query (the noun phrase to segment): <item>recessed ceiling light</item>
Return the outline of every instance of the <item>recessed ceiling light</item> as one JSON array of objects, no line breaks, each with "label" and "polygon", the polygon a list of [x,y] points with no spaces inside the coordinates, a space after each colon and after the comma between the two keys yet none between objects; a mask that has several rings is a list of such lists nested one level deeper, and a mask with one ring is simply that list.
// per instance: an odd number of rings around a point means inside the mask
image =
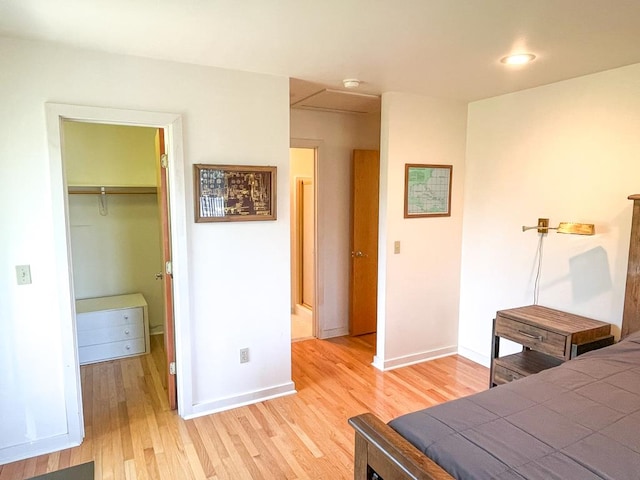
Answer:
[{"label": "recessed ceiling light", "polygon": [[535,55],[528,53],[523,53],[521,54],[515,54],[503,57],[500,61],[505,64],[510,65],[522,65],[533,61],[536,57]]}]

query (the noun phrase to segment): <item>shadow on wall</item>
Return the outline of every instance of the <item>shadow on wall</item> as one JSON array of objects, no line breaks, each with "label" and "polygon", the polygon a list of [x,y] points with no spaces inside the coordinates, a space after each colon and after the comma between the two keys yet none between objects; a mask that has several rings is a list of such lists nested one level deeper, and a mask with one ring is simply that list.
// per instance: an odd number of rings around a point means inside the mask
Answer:
[{"label": "shadow on wall", "polygon": [[603,247],[597,247],[569,259],[569,263],[573,297],[575,302],[584,302],[602,293],[610,291],[612,287],[612,282],[607,253]]},{"label": "shadow on wall", "polygon": [[569,274],[555,279],[549,283],[545,283],[542,287],[547,289],[555,285],[569,281],[571,285],[574,304],[588,301],[600,294],[610,292],[613,286],[607,253],[603,247],[596,247],[583,253],[570,258],[569,261]]}]

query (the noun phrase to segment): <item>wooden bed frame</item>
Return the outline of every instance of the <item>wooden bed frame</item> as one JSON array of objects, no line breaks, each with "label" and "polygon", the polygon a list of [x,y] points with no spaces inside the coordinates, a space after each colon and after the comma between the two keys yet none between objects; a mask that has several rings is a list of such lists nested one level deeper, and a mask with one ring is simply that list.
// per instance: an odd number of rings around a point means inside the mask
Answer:
[{"label": "wooden bed frame", "polygon": [[[354,480],[376,480],[380,478],[384,480],[415,479],[420,480],[436,480],[453,479],[450,475],[401,436],[397,432],[371,413],[365,413],[349,419],[349,423],[355,430]],[[621,337],[640,330],[640,194],[628,196],[633,202],[633,208],[628,267]]]}]

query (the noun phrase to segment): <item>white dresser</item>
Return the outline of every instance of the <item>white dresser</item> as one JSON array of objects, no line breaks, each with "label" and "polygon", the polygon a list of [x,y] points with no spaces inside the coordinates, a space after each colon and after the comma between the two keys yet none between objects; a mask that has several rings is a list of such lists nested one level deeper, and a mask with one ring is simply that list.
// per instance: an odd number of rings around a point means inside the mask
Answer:
[{"label": "white dresser", "polygon": [[76,301],[76,318],[79,355],[79,361],[81,365],[141,354],[150,353],[148,313],[147,303],[140,293],[133,294],[84,299]]}]

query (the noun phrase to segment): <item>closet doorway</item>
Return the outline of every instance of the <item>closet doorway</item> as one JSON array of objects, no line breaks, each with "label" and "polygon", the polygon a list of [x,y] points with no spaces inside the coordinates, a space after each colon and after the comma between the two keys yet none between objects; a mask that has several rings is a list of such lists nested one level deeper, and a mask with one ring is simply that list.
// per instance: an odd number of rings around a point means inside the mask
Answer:
[{"label": "closet doorway", "polygon": [[291,232],[291,259],[292,297],[291,336],[293,341],[316,337],[315,317],[316,289],[316,208],[315,168],[317,153],[317,148],[290,148]]},{"label": "closet doorway", "polygon": [[[151,353],[165,372],[162,384],[166,388],[169,408],[176,409],[176,392],[175,377],[171,372],[175,359],[172,280],[170,266],[171,252],[166,168],[162,167],[165,151],[164,128],[108,124],[63,120],[60,126],[64,140],[61,146],[64,172],[68,189],[67,202],[74,299],[78,301],[78,314],[89,302],[105,309],[104,305],[125,301],[133,295],[143,299],[144,315],[140,323],[117,327],[105,326],[101,329],[77,331],[80,362],[87,363],[124,357],[137,353]],[[86,327],[78,320],[78,329]]]}]

